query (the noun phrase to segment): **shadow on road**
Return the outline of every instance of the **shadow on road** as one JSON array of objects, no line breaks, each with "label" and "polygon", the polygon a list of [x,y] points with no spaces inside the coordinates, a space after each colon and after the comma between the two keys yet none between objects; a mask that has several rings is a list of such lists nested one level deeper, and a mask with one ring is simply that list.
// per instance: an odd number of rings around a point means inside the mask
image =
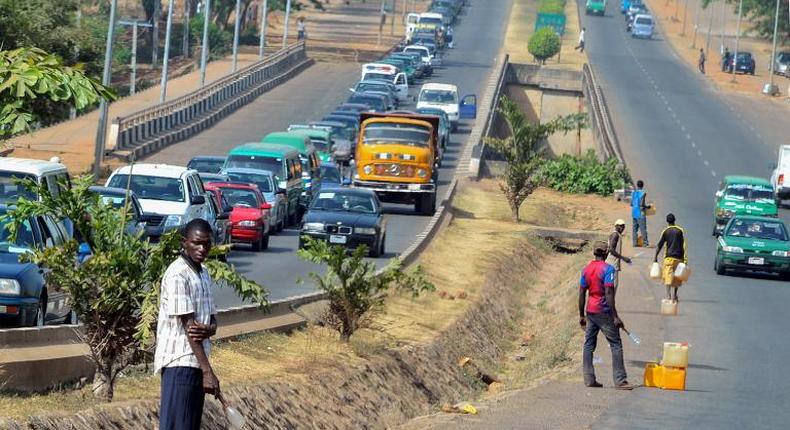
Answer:
[{"label": "shadow on road", "polygon": [[[688,367],[692,369],[696,369],[718,371],[729,371],[728,369],[709,365],[701,364],[696,364],[690,363]],[[644,368],[649,362],[638,360],[628,360],[629,364],[636,367],[640,367]]]}]

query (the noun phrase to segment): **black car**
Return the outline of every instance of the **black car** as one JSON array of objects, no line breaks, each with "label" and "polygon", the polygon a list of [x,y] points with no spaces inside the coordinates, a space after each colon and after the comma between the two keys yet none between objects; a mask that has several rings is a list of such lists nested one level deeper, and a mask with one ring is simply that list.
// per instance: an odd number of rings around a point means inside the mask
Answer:
[{"label": "black car", "polygon": [[731,67],[728,71],[732,72],[732,67],[734,67],[736,73],[741,72],[745,74],[749,74],[754,75],[755,73],[756,64],[754,59],[751,53],[747,52],[738,52],[737,58],[733,58]]},{"label": "black car", "polygon": [[220,172],[225,162],[226,157],[222,156],[196,156],[191,159],[186,166],[187,168],[196,170],[199,172],[216,174]]},{"label": "black car", "polygon": [[299,244],[300,249],[305,245],[305,238],[309,237],[352,249],[364,244],[369,248],[369,257],[379,257],[385,254],[386,227],[382,212],[381,203],[373,190],[348,188],[322,189],[313,199],[302,221]]},{"label": "black car", "polygon": [[368,111],[381,112],[386,112],[388,109],[387,102],[384,96],[380,96],[371,94],[361,93],[356,93],[351,95],[347,101],[348,103],[359,104],[365,104],[369,106]]}]

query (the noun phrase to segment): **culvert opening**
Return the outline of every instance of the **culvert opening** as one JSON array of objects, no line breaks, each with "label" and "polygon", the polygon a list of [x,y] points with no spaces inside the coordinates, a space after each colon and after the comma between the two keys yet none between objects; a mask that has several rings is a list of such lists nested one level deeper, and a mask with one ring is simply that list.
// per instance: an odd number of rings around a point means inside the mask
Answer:
[{"label": "culvert opening", "polygon": [[583,250],[589,241],[585,239],[574,239],[550,237],[544,237],[544,239],[552,248],[554,252],[565,254],[575,254]]}]

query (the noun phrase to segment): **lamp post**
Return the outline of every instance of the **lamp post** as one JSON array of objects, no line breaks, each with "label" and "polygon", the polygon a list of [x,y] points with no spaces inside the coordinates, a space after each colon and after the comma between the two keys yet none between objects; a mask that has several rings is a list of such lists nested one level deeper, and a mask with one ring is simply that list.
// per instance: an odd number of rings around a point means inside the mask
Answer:
[{"label": "lamp post", "polygon": [[165,43],[163,58],[163,63],[160,87],[160,103],[164,102],[166,98],[168,77],[169,54],[172,25],[172,17],[175,0],[169,0],[167,20],[166,26]]},{"label": "lamp post", "polygon": [[740,0],[739,3],[738,17],[736,27],[736,35],[734,57],[733,64],[732,77],[731,82],[736,82],[737,62],[739,45],[740,29],[741,20],[742,14],[742,10],[743,0]]},{"label": "lamp post", "polygon": [[709,13],[709,23],[706,40],[706,45],[705,52],[709,54],[711,40],[712,28],[714,12],[713,12],[712,8],[710,8]]},{"label": "lamp post", "polygon": [[772,51],[770,63],[770,73],[769,81],[770,91],[772,94],[776,93],[776,88],[774,84],[774,79],[776,59],[778,25],[780,6],[780,0],[776,0],[775,18],[772,45]]},{"label": "lamp post", "polygon": [[291,0],[287,0],[286,5],[285,21],[282,42],[282,47],[284,50],[287,46],[287,41],[289,25],[290,14],[291,4]]},{"label": "lamp post", "polygon": [[688,8],[688,1],[690,0],[685,0],[684,7],[684,11],[682,25],[681,36],[685,36],[686,25]]},{"label": "lamp post", "polygon": [[235,11],[235,16],[234,35],[232,53],[232,73],[235,73],[237,70],[238,56],[238,47],[240,27],[240,0],[236,0]]},{"label": "lamp post", "polygon": [[204,86],[205,82],[208,55],[210,47],[209,44],[209,25],[211,6],[211,0],[207,0],[204,9],[203,7],[204,17],[202,43],[201,53],[200,74],[200,87]]},{"label": "lamp post", "polygon": [[[95,145],[95,149],[93,171],[94,178],[98,178],[101,172],[101,164],[103,159],[107,125],[108,105],[107,100],[103,98],[100,100],[99,115]],[[102,82],[105,87],[109,87],[111,79],[114,31],[117,5],[117,0],[111,0],[110,9],[110,16],[107,34]]]},{"label": "lamp post", "polygon": [[699,26],[699,20],[701,12],[701,6],[702,0],[697,0],[697,5],[695,13],[695,17],[694,32],[693,38],[691,46],[692,48],[696,48],[696,42]]},{"label": "lamp post", "polygon": [[379,29],[377,41],[377,46],[381,46],[380,45],[382,41],[382,37],[383,27],[385,18],[385,14],[384,1],[386,0],[381,0],[380,8],[380,12]]},{"label": "lamp post", "polygon": [[182,42],[182,55],[186,58],[190,57],[189,48],[190,24],[191,0],[185,0],[184,7],[184,14]]},{"label": "lamp post", "polygon": [[726,18],[725,14],[726,8],[726,2],[723,1],[721,7],[721,22],[720,45],[720,56],[724,51],[724,43],[726,28]]},{"label": "lamp post", "polygon": [[121,25],[132,26],[133,30],[131,60],[130,93],[131,95],[135,94],[136,90],[137,49],[138,27],[144,27],[149,28],[153,27],[153,24],[148,22],[136,20],[132,21],[121,20],[117,23]]},{"label": "lamp post", "polygon": [[267,22],[268,6],[268,0],[264,0],[263,2],[260,34],[259,49],[259,59],[263,59],[264,55],[265,41]]}]

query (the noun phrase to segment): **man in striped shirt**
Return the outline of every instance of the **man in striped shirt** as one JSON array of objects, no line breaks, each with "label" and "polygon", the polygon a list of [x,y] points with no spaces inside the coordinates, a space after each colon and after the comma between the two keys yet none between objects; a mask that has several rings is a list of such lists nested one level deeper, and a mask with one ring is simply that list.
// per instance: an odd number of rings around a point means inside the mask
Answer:
[{"label": "man in striped shirt", "polygon": [[208,360],[211,346],[209,338],[216,333],[216,310],[212,294],[213,282],[203,264],[211,248],[212,229],[209,223],[202,219],[194,219],[183,228],[182,254],[168,267],[161,284],[154,371],[161,374],[160,430],[200,429],[205,394],[220,395],[219,382]]}]

